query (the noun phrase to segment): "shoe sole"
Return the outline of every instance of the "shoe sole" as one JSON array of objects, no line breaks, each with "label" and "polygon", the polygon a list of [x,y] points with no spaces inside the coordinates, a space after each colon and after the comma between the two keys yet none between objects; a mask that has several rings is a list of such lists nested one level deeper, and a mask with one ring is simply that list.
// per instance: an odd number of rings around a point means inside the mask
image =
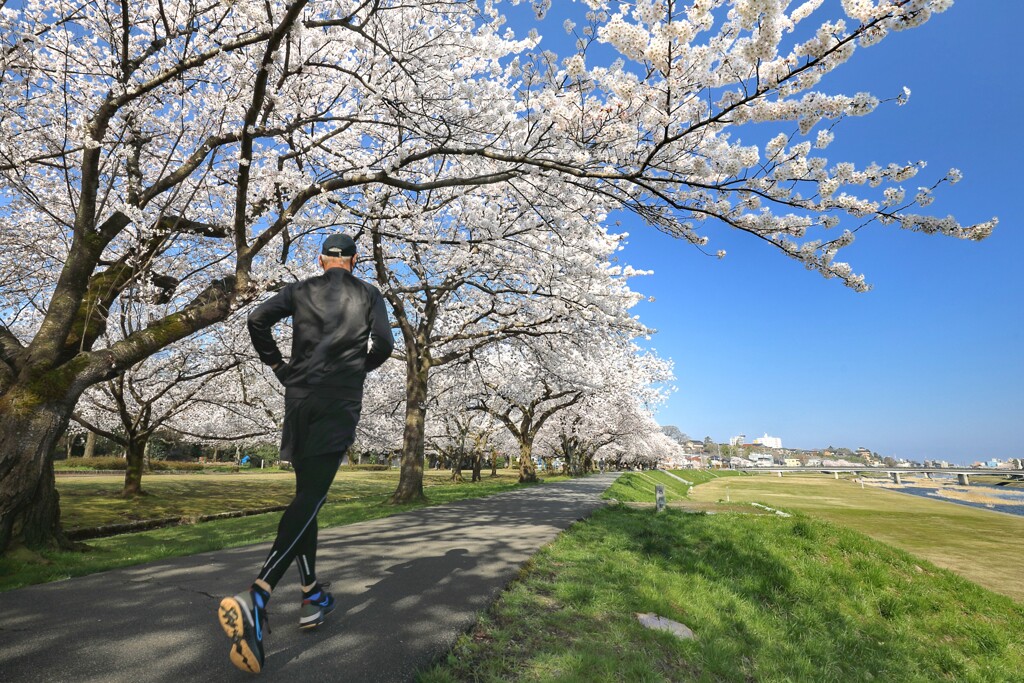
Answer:
[{"label": "shoe sole", "polygon": [[324,622],[324,614],[322,609],[314,616],[306,617],[312,621],[304,621],[300,618],[299,628],[305,630],[316,628]]},{"label": "shoe sole", "polygon": [[228,637],[233,640],[229,656],[231,662],[240,670],[251,673],[260,673],[261,667],[258,659],[244,638],[245,625],[244,608],[234,597],[228,597],[221,601],[218,611],[219,622]]}]

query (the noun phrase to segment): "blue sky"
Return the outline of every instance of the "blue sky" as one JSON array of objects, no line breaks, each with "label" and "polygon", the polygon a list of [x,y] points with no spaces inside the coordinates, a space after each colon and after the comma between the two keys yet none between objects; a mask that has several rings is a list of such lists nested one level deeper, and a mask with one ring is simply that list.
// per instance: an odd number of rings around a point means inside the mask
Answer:
[{"label": "blue sky", "polygon": [[[880,45],[858,51],[850,62],[821,83],[831,92],[869,91],[882,98],[894,97],[905,84],[913,93],[907,106],[882,105],[874,114],[840,123],[826,157],[865,164],[927,160],[928,168],[904,185],[910,194],[957,166],[965,175],[960,184],[940,188],[935,203],[923,211],[973,224],[998,215],[1001,225],[981,244],[904,232],[876,225],[859,232],[857,242],[840,255],[874,285],[862,295],[809,271],[754,238],[709,226],[710,250],[726,249],[729,255],[721,262],[647,227],[633,217],[620,217],[631,238],[622,260],[656,274],[634,281],[635,287],[656,300],[637,307],[642,320],[659,331],[651,345],[674,361],[678,389],[657,416],[662,424],[674,424],[694,438],[775,435],[788,447],[865,446],[886,456],[968,462],[985,457],[1022,457],[1024,444],[1024,287],[1018,259],[1024,254],[1017,158],[1024,148],[1019,121],[1024,87],[1017,50],[1024,3],[963,0],[919,29],[892,35]],[[545,22],[543,47],[569,54],[559,15]],[[579,11],[580,3],[555,3],[562,12]]]}]

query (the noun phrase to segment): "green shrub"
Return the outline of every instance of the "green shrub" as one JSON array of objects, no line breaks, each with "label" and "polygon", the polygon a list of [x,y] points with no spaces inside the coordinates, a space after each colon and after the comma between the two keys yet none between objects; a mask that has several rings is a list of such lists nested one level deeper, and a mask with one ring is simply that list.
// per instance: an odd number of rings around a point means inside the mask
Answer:
[{"label": "green shrub", "polygon": [[93,457],[89,458],[77,457],[56,462],[54,468],[61,469],[82,469],[105,470],[125,470],[127,467],[127,462],[124,458],[110,456],[112,457]]}]

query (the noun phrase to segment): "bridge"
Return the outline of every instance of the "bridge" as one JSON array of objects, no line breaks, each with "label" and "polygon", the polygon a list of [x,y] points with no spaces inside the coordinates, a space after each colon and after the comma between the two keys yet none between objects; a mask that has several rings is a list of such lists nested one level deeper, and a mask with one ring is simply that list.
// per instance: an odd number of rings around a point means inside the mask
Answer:
[{"label": "bridge", "polygon": [[861,466],[839,467],[814,467],[762,466],[754,467],[737,468],[737,471],[754,474],[763,473],[772,473],[782,477],[784,473],[816,473],[833,474],[837,480],[841,473],[863,474],[868,473],[878,474],[883,473],[887,475],[897,484],[902,484],[902,476],[909,474],[921,474],[930,479],[936,474],[956,476],[960,485],[969,486],[971,476],[991,476],[1004,477],[1004,481],[995,485],[1005,485],[1015,481],[1024,481],[1024,469],[992,469],[913,467],[875,467]]}]

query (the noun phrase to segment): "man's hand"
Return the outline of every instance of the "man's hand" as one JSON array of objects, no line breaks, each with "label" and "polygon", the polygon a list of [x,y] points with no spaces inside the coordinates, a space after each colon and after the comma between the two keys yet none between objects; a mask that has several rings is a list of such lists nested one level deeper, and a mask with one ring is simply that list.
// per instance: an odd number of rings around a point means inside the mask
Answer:
[{"label": "man's hand", "polygon": [[272,371],[279,381],[283,384],[288,375],[288,364],[282,361],[270,366]]}]

